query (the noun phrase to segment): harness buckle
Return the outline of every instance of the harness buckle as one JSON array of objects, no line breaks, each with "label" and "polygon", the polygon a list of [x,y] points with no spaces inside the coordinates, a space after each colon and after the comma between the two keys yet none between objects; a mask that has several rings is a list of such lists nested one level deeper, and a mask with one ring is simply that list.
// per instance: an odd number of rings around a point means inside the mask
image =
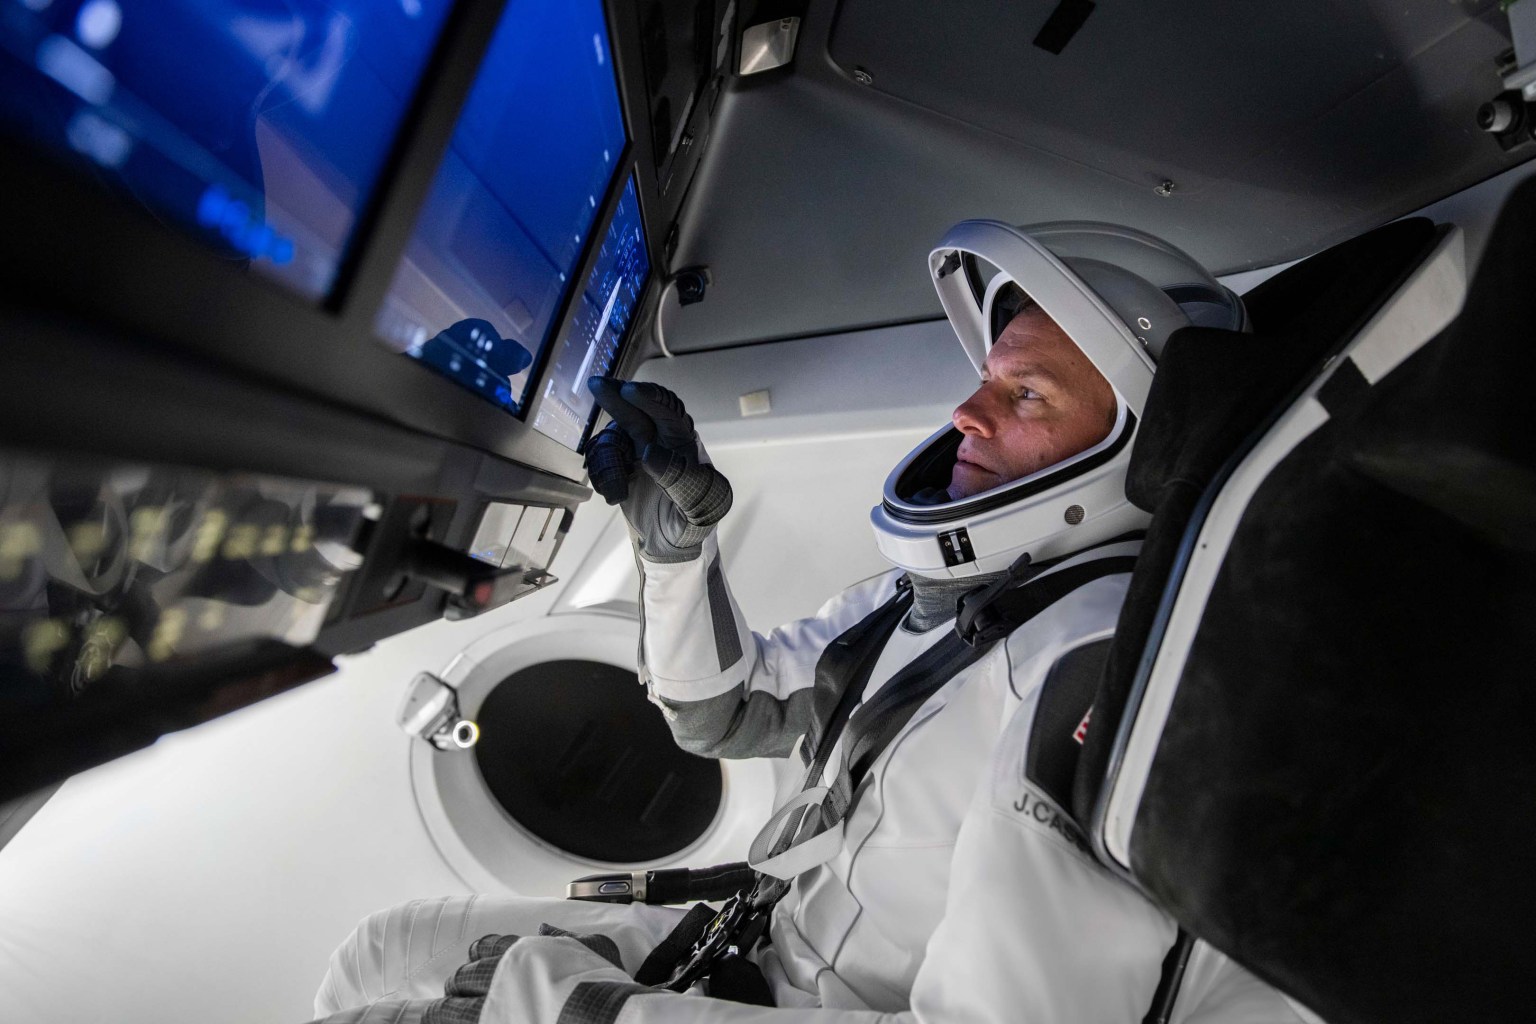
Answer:
[{"label": "harness buckle", "polygon": [[731,957],[745,955],[755,945],[772,905],[760,907],[757,900],[758,887],[754,885],[750,890],[744,889],[729,898],[695,943],[687,958],[682,961],[662,987],[677,992],[683,992],[711,973],[717,964]]},{"label": "harness buckle", "polygon": [[1031,556],[1027,551],[1013,562],[1003,576],[989,584],[967,592],[958,598],[955,631],[966,644],[972,647],[986,646],[1008,635],[1014,624],[993,607],[997,597],[1030,577]]}]

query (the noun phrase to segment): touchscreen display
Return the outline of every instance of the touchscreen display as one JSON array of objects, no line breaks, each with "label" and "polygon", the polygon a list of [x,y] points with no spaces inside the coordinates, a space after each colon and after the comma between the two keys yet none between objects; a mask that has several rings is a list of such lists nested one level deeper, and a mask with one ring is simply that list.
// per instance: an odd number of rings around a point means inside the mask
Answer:
[{"label": "touchscreen display", "polygon": [[648,279],[649,266],[634,179],[631,175],[603,239],[594,264],[561,331],[533,420],[533,427],[574,450],[580,450],[594,416],[595,402],[585,383],[591,376],[608,374],[613,368],[620,346],[627,333]]},{"label": "touchscreen display", "polygon": [[164,220],[196,236],[231,261],[277,279],[310,299],[327,295],[362,208],[367,203],[437,40],[450,0],[0,0],[0,130],[54,151]]},{"label": "touchscreen display", "polygon": [[521,415],[538,364],[623,153],[626,140],[601,0],[516,0],[502,14],[377,321],[377,331],[388,344],[502,408]]}]

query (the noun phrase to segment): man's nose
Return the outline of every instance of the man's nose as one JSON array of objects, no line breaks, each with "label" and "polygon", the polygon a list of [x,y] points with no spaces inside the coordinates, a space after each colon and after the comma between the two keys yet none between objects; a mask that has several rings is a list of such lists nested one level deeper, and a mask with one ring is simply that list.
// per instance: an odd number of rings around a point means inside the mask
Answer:
[{"label": "man's nose", "polygon": [[984,388],[978,390],[955,409],[952,415],[952,422],[956,429],[967,435],[989,438],[994,434],[992,421],[985,408]]}]

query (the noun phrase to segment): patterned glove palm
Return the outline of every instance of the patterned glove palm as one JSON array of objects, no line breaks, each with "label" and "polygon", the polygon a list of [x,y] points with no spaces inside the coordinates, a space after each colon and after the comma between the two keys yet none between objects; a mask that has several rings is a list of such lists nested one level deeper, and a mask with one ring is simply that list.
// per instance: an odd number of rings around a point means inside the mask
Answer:
[{"label": "patterned glove palm", "polygon": [[730,482],[705,460],[693,423],[677,396],[661,386],[594,376],[587,384],[600,405],[614,422],[597,436],[588,452],[587,465],[594,489],[611,505],[619,504],[634,534],[643,557],[654,562],[683,562],[698,557],[704,539],[732,506]]}]

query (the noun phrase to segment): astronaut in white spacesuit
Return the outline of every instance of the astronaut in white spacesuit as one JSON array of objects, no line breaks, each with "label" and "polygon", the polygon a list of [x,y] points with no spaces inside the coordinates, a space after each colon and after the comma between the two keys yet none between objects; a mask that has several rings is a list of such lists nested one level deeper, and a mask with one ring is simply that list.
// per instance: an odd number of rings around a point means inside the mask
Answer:
[{"label": "astronaut in white spacesuit", "polygon": [[[1125,470],[1161,343],[1187,323],[1244,329],[1242,303],[1178,250],[1138,231],[1069,223],[1024,229],[973,221],[955,227],[929,259],[940,299],[982,381],[947,424],[896,466],[872,515],[878,547],[896,568],[837,595],[814,616],[761,635],[750,631],[730,594],[713,528],[730,506],[730,485],[709,463],[679,398],[654,385],[594,380],[594,392],[613,420],[588,457],[594,488],[626,514],[639,557],[643,616],[641,677],[684,748],[709,757],[791,756],[812,766],[789,814],[777,814],[753,850],[765,936],[743,936],[733,953],[760,969],[773,1006],[637,984],[635,974],[685,915],[681,908],[467,896],[402,905],[368,917],[335,954],[315,1005],[330,1021],[483,1021],[487,1024],[584,1024],[588,1022],[1020,1022],[1136,1024],[1149,1010],[1178,932],[1173,919],[1096,862],[1060,791],[1040,782],[1029,758],[1043,688],[1056,667],[1112,636],[1147,516],[1125,500]],[[1174,1022],[1293,1022],[1300,1018],[1283,997],[1204,944],[1196,944],[1173,1003]],[[961,594],[1046,593],[1024,616],[978,641],[973,607],[955,615]],[[1080,742],[1088,717],[1066,724]]]}]

